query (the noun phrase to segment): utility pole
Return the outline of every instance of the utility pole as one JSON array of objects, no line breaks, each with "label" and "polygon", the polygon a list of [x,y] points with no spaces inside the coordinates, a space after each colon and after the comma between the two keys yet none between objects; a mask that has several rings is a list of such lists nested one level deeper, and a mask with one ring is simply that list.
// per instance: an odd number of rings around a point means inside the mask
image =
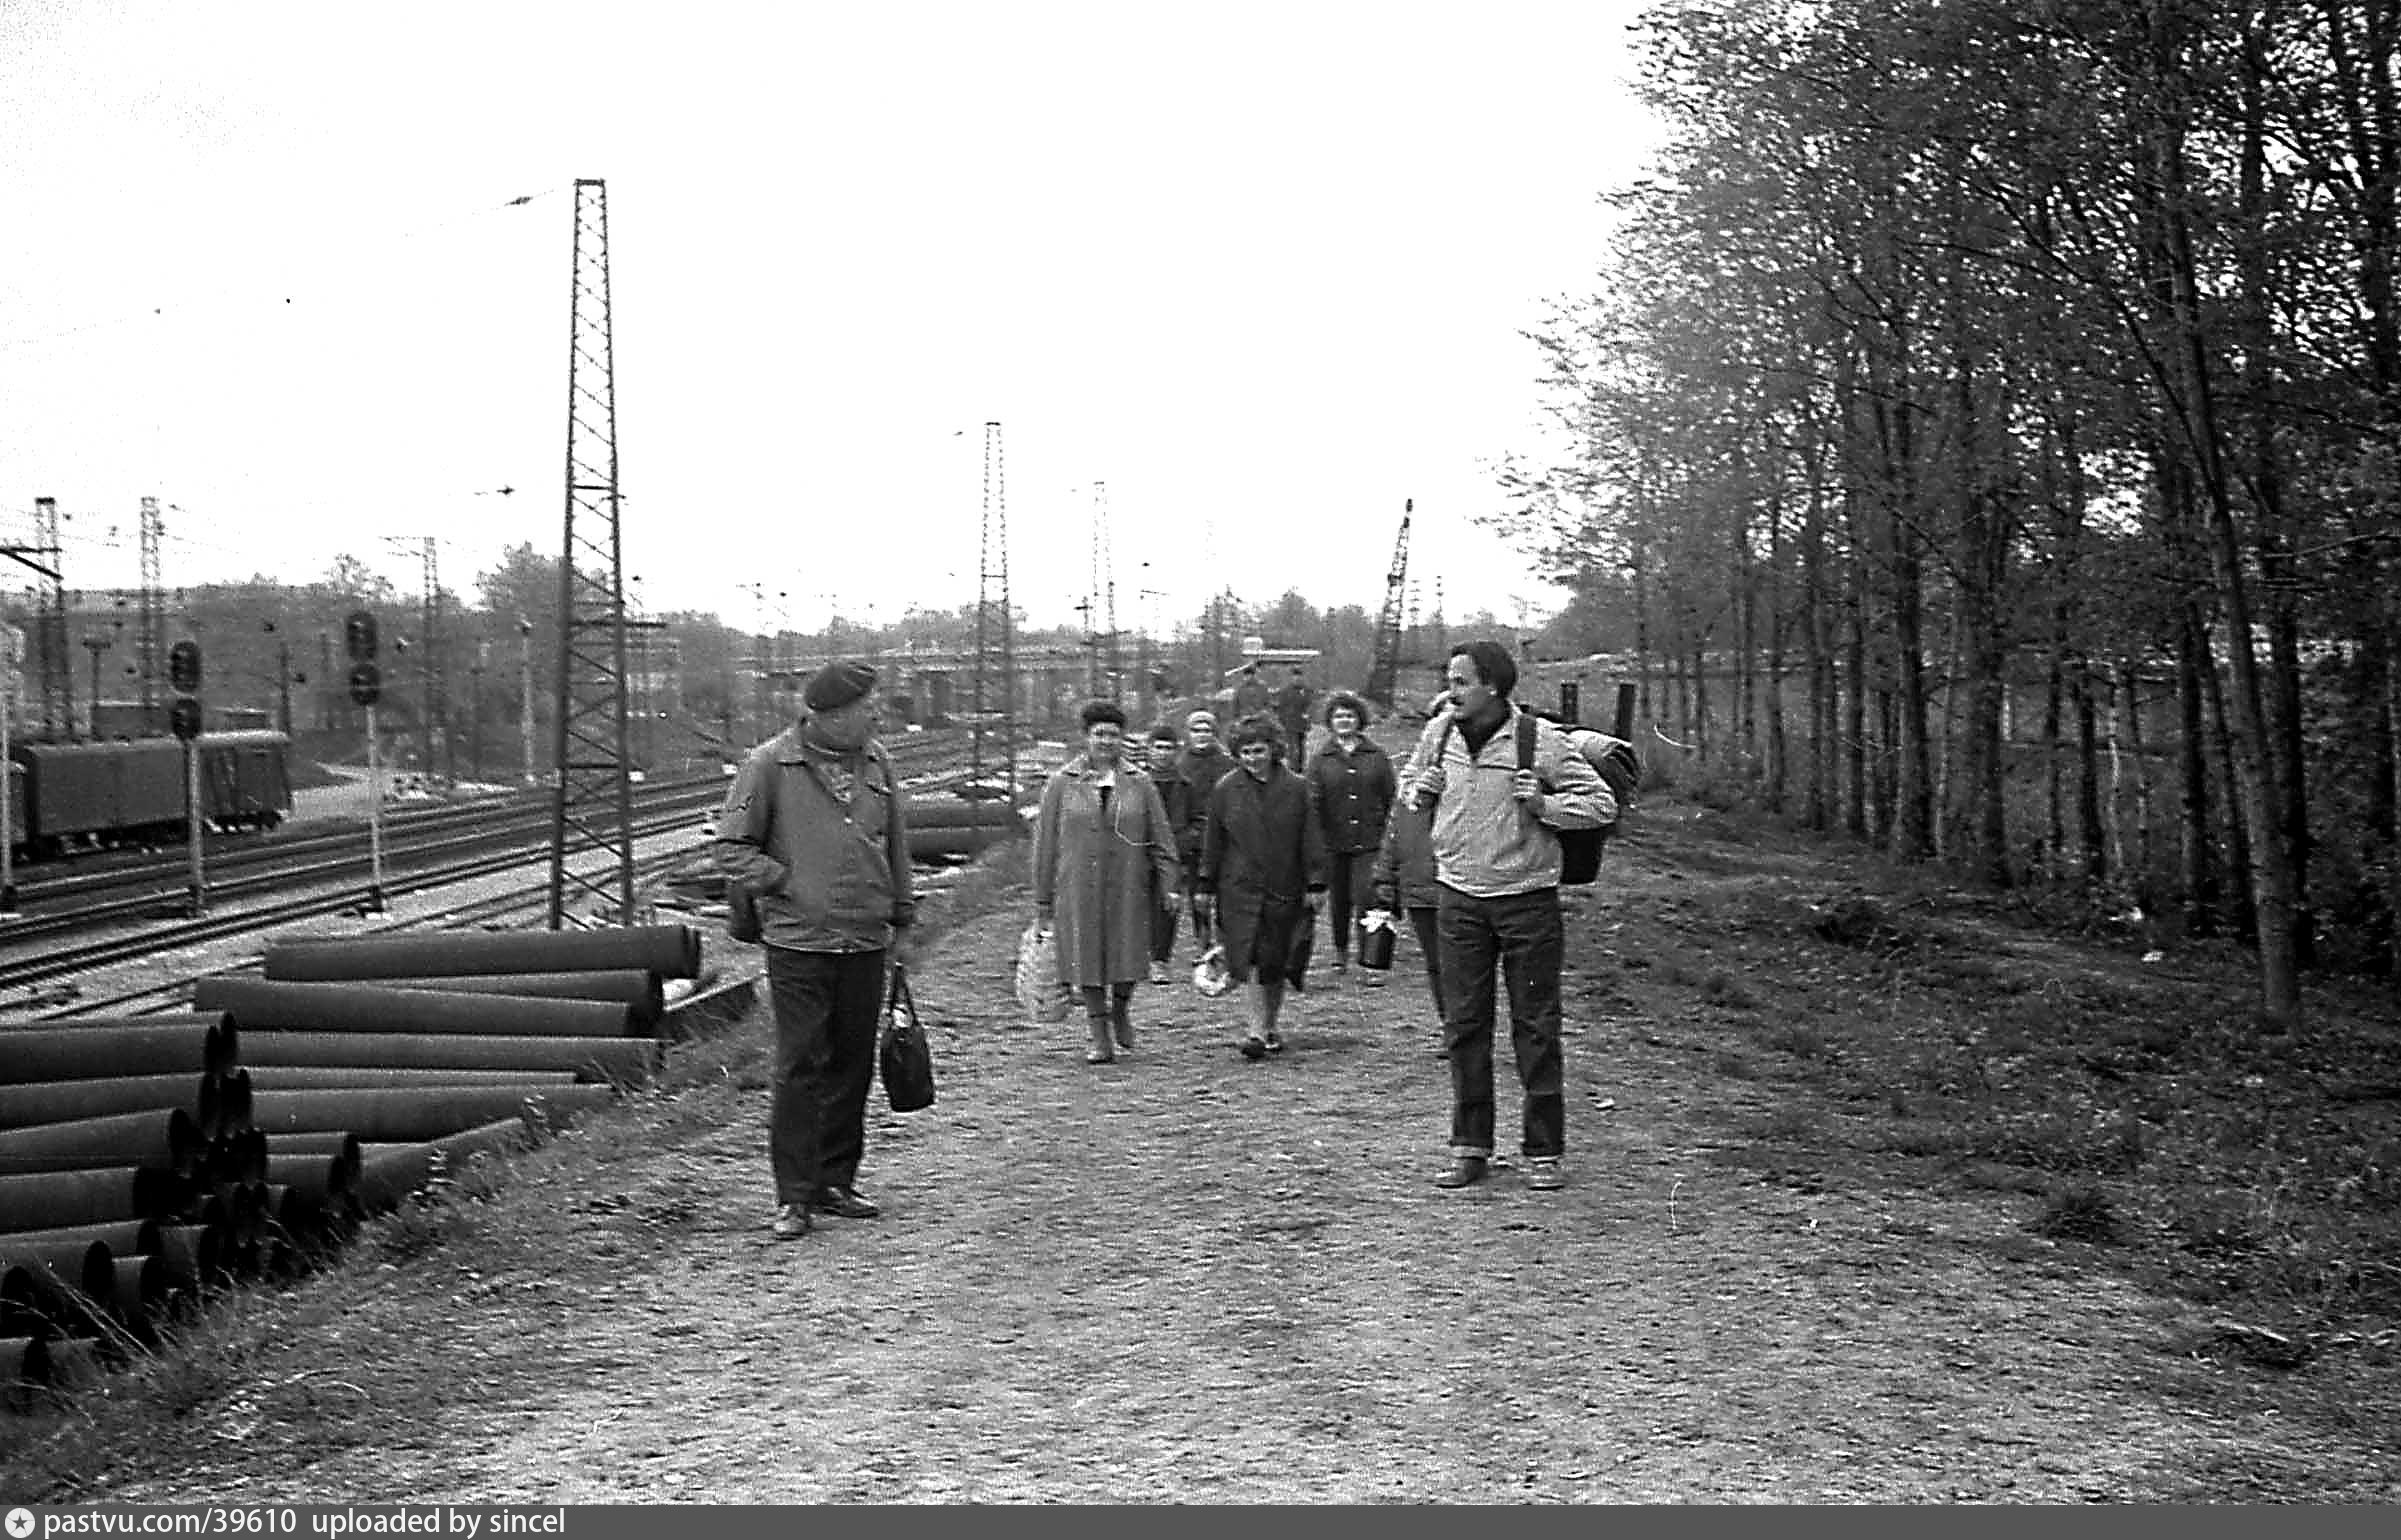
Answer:
[{"label": "utility pole", "polygon": [[[555,735],[558,784],[554,805],[549,910],[550,929],[566,927],[575,892],[613,901],[616,924],[634,924],[633,821],[628,762],[627,641],[621,546],[622,499],[616,433],[607,207],[604,179],[579,178],[575,184],[564,524],[560,570],[560,658]],[[576,859],[597,853],[600,862]]]}]

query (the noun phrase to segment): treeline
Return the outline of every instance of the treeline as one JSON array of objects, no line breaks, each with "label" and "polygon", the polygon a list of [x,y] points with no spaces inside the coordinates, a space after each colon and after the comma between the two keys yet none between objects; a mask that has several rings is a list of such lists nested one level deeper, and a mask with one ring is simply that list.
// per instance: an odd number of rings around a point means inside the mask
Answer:
[{"label": "treeline", "polygon": [[[1576,590],[1581,646],[1633,648],[1698,687],[1702,654],[1731,653],[1737,681],[1696,714],[1713,766],[1814,826],[1845,828],[1906,859],[1941,858],[1998,884],[2026,876],[2028,849],[2111,905],[2135,902],[2256,944],[2265,1028],[2298,1020],[2300,971],[2328,941],[2393,965],[2401,867],[2394,854],[2401,632],[2401,327],[2400,0],[1748,0],[1653,9],[1642,25],[1643,93],[1667,129],[1654,176],[1624,194],[1604,293],[1561,309],[1535,338],[1580,454],[1568,467],[1512,466],[1510,527]],[[2118,870],[2109,825],[2107,748],[2139,725],[2171,753],[2172,870]],[[2037,795],[2012,799],[2002,719],[2010,682],[2032,676],[2043,752]],[[2161,724],[2125,716],[2132,680],[2172,681]]]},{"label": "treeline", "polygon": [[[351,702],[345,619],[362,608],[377,617],[378,735],[394,762],[438,776],[513,779],[526,771],[546,773],[552,758],[559,651],[559,561],[520,543],[472,581],[470,590],[405,591],[355,557],[340,557],[319,581],[294,584],[266,577],[173,590],[162,622],[163,644],[190,638],[202,644],[206,705],[255,711],[330,757],[364,752],[364,713]],[[753,744],[784,725],[776,686],[839,654],[884,659],[928,651],[976,655],[977,608],[914,609],[881,626],[834,616],[819,630],[736,628],[712,612],[650,612],[629,578],[629,752],[637,764],[656,769],[694,765]],[[1376,618],[1355,604],[1320,610],[1296,589],[1261,603],[1224,591],[1195,616],[1151,626],[1122,613],[1114,638],[1101,628],[1029,626],[1020,612],[1004,630],[997,612],[986,615],[985,646],[1079,651],[1091,660],[1090,689],[1135,701],[1214,690],[1254,635],[1272,646],[1318,649],[1311,676],[1324,688],[1361,688],[1370,673]],[[93,687],[111,702],[145,698],[131,643],[111,650],[119,666],[89,687],[71,674],[68,717],[85,724]],[[27,722],[39,726],[41,657],[66,654],[72,642],[42,634],[43,618],[29,606],[6,617],[28,629]],[[1444,626],[1438,616],[1403,633],[1402,658],[1423,671],[1409,683],[1421,697],[1436,688]],[[1460,624],[1499,636],[1495,618],[1480,610]],[[147,697],[167,698],[161,659]],[[1154,672],[1168,681],[1163,693],[1147,688]]]}]

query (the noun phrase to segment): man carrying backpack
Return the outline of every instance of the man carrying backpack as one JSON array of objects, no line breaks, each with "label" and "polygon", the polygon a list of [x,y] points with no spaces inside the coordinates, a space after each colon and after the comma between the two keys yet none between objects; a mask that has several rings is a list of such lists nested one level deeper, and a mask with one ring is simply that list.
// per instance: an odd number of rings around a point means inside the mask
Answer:
[{"label": "man carrying backpack", "polygon": [[1517,669],[1506,648],[1487,639],[1454,646],[1445,667],[1451,705],[1428,722],[1401,778],[1405,796],[1433,809],[1431,836],[1437,883],[1445,1035],[1453,1092],[1449,1163],[1434,1184],[1455,1190],[1481,1181],[1488,1173],[1495,1132],[1493,1076],[1496,972],[1506,979],[1516,1064],[1523,1094],[1521,1147],[1531,1189],[1549,1191],[1564,1187],[1564,1090],[1560,991],[1564,930],[1558,892],[1562,868],[1559,829],[1592,829],[1615,818],[1616,803],[1598,773],[1559,730],[1511,702]]}]

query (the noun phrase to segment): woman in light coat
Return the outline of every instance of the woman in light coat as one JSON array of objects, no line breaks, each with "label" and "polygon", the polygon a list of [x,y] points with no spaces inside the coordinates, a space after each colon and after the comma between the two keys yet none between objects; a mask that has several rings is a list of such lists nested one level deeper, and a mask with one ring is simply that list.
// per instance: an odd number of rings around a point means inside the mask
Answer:
[{"label": "woman in light coat", "polygon": [[1124,755],[1125,712],[1112,702],[1093,701],[1082,709],[1086,748],[1048,777],[1035,828],[1033,875],[1037,921],[1054,932],[1061,979],[1082,993],[1090,1030],[1089,1063],[1113,1063],[1117,1050],[1135,1046],[1129,1004],[1137,982],[1147,976],[1155,910],[1173,904],[1181,872],[1174,829],[1156,786]]}]

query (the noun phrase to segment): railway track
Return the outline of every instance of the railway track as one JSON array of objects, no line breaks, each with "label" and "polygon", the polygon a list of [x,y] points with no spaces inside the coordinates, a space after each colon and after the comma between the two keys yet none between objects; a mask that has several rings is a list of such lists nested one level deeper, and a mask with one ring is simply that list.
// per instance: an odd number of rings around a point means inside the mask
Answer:
[{"label": "railway track", "polygon": [[[249,846],[235,876],[212,875],[207,895],[216,912],[161,919],[161,908],[188,903],[186,872],[163,864],[115,876],[121,896],[90,899],[62,910],[0,924],[0,994],[328,915],[356,912],[366,899],[366,832],[363,826],[266,847]],[[515,871],[539,872],[541,879],[497,900],[496,912],[516,911],[547,890],[551,809],[537,802],[518,804],[496,820],[491,805],[437,810],[406,821],[407,836],[386,844],[383,893],[389,899]],[[642,788],[632,832],[637,841],[699,828],[699,814],[718,805],[724,779],[704,777]],[[915,734],[892,744],[893,762],[914,795],[932,795],[965,779],[966,733],[961,732]],[[174,980],[104,1000],[80,996],[61,1015],[130,1008],[153,998],[170,1001],[188,991],[188,980]],[[636,859],[637,881],[654,881],[692,854],[684,850]],[[442,924],[477,923],[454,909]]]}]

